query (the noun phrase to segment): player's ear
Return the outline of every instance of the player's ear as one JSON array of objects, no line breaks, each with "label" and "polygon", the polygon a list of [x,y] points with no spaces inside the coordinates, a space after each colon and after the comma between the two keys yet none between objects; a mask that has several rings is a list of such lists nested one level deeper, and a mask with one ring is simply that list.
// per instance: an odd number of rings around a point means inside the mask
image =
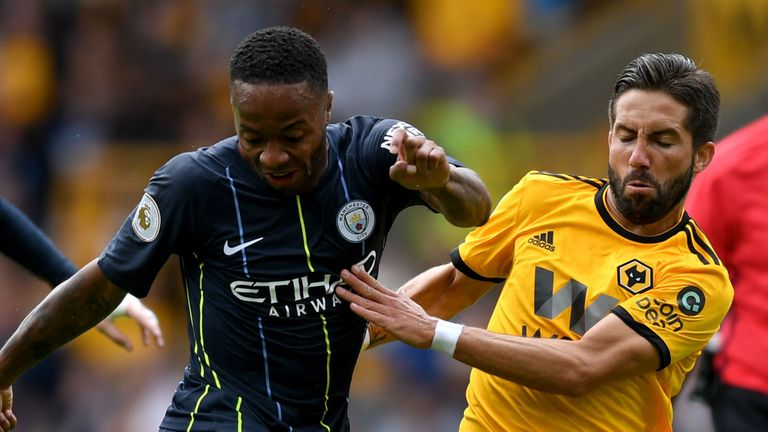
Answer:
[{"label": "player's ear", "polygon": [[693,160],[693,167],[694,173],[698,173],[702,171],[709,165],[713,158],[715,153],[715,145],[711,140],[705,143],[695,152]]},{"label": "player's ear", "polygon": [[332,106],[334,93],[333,91],[329,91],[327,96],[326,109],[326,123],[330,123],[331,119]]}]

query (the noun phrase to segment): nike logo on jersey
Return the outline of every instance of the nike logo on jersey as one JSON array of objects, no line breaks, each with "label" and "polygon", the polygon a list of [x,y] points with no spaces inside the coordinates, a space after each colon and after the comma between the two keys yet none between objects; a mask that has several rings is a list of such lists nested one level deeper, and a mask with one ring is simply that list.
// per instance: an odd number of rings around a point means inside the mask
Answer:
[{"label": "nike logo on jersey", "polygon": [[228,256],[235,254],[248,247],[262,240],[263,236],[258,238],[241,244],[233,247],[229,247],[228,241],[225,242],[223,249],[224,254]]}]

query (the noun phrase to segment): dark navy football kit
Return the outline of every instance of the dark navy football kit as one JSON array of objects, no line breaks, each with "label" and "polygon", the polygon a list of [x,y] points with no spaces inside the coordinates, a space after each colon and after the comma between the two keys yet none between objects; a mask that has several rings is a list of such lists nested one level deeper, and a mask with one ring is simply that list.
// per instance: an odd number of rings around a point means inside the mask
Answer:
[{"label": "dark navy football kit", "polygon": [[144,297],[161,267],[172,254],[178,255],[186,293],[190,360],[160,428],[177,431],[348,431],[348,392],[367,324],[333,293],[341,282],[340,271],[357,264],[376,277],[387,234],[399,212],[412,205],[425,205],[417,191],[406,189],[389,178],[389,169],[398,157],[388,151],[394,130],[403,126],[410,135],[422,134],[411,126],[397,120],[358,116],[327,127],[328,168],[312,191],[291,197],[277,191],[249,167],[237,150],[237,137],[172,158],[153,175],[140,202],[99,258],[99,266],[109,280],[137,297]]}]

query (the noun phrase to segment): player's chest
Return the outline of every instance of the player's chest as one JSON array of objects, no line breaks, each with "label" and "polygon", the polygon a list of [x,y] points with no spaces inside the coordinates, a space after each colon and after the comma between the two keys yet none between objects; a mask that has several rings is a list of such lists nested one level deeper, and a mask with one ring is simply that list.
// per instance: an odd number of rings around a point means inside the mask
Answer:
[{"label": "player's chest", "polygon": [[571,227],[549,227],[523,235],[515,243],[515,264],[510,277],[520,284],[523,293],[535,303],[541,303],[554,296],[563,297],[563,301],[576,301],[597,302],[607,310],[630,297],[648,291],[661,282],[667,273],[669,263],[679,259],[677,246],[674,241],[656,244],[645,244],[628,241],[609,232],[575,226]]},{"label": "player's chest", "polygon": [[216,262],[223,268],[240,268],[246,261],[249,267],[268,272],[277,271],[305,272],[320,271],[334,263],[338,265],[351,265],[363,260],[383,244],[382,222],[387,218],[385,207],[376,197],[357,194],[353,197],[332,188],[327,188],[314,195],[283,197],[265,196],[253,192],[245,191],[238,193],[236,203],[234,197],[221,194],[213,203],[213,207],[203,226],[205,232],[199,249],[206,259]]}]

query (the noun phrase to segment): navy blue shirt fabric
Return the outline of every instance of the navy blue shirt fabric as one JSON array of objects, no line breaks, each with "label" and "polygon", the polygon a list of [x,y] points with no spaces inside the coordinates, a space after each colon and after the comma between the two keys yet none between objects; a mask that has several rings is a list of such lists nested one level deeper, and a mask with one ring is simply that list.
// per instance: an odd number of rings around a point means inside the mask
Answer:
[{"label": "navy blue shirt fabric", "polygon": [[186,293],[190,360],[161,427],[181,431],[349,431],[347,413],[350,382],[367,323],[353,313],[334,293],[341,270],[358,263],[376,277],[387,234],[397,214],[408,206],[425,204],[417,194],[390,180],[388,172],[396,157],[387,150],[397,120],[358,116],[327,127],[328,167],[315,190],[298,196],[287,196],[273,189],[247,166],[237,149],[237,137],[228,138],[212,146],[175,156],[153,175],[143,199],[99,258],[100,268],[113,283],[141,298],[147,294],[157,273],[172,253],[179,256]]},{"label": "navy blue shirt fabric", "polygon": [[47,282],[54,287],[71,277],[77,270],[73,263],[62,254],[42,231],[24,214],[5,199],[0,198],[0,248],[0,252],[6,255],[26,269]]}]

